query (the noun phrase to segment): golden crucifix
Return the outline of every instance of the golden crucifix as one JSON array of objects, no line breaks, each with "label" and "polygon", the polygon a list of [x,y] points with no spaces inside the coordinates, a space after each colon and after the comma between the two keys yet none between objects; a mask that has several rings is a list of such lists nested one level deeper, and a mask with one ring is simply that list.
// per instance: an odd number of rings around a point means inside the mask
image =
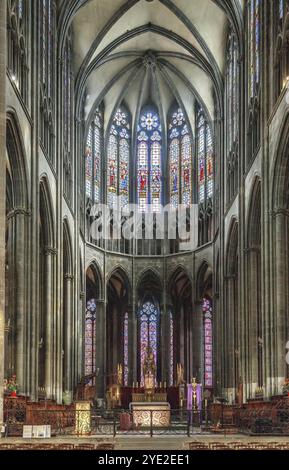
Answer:
[{"label": "golden crucifix", "polygon": [[192,382],[192,392],[193,406],[193,410],[197,410],[197,384],[196,379],[197,378],[193,377]]}]

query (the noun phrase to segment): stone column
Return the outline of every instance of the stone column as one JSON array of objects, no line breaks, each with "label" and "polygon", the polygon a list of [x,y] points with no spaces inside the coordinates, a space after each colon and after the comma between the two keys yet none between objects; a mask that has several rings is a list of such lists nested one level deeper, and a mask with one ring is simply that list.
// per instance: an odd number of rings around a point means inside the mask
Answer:
[{"label": "stone column", "polygon": [[248,252],[248,275],[249,273],[247,291],[248,299],[248,324],[245,333],[248,343],[247,359],[248,361],[246,381],[245,381],[247,388],[247,396],[253,398],[257,385],[258,387],[259,369],[259,362],[258,358],[259,354],[259,344],[260,344],[258,336],[258,324],[260,304],[259,298],[258,285],[259,281],[258,277],[259,275],[258,266],[260,255],[259,250],[251,248]]},{"label": "stone column", "polygon": [[105,398],[106,388],[106,303],[102,300],[97,300],[96,321],[96,356],[95,360],[96,368],[96,398]]},{"label": "stone column", "polygon": [[286,239],[285,235],[286,231],[286,219],[288,215],[287,211],[281,210],[276,212],[275,227],[275,250],[276,255],[275,276],[275,297],[274,334],[274,342],[275,346],[274,355],[275,360],[274,363],[273,375],[274,387],[274,393],[282,393],[282,383],[284,380],[286,368],[285,356],[286,336],[286,313],[287,309],[286,298],[286,294],[288,291],[288,286],[286,285],[287,273],[287,266]]},{"label": "stone column", "polygon": [[178,304],[178,308],[180,317],[179,324],[180,325],[179,330],[179,354],[180,362],[183,366],[183,368],[185,363],[184,350],[184,339],[185,335],[184,320],[184,308],[183,304]]},{"label": "stone column", "polygon": [[63,350],[64,354],[63,369],[63,387],[64,387],[63,391],[69,393],[71,401],[73,397],[72,374],[72,345],[73,341],[72,334],[72,323],[73,317],[72,313],[73,299],[73,277],[69,274],[64,275],[64,283],[63,287],[64,297],[64,309],[63,313],[65,321],[65,325],[63,321]]},{"label": "stone column", "polygon": [[228,397],[229,400],[234,399],[235,387],[235,361],[238,356],[238,351],[237,346],[235,343],[235,336],[236,306],[236,295],[235,288],[237,280],[236,275],[231,275],[226,278],[226,312],[225,321],[224,350],[223,359],[224,363],[223,365],[223,369],[225,373],[225,386]]},{"label": "stone column", "polygon": [[132,337],[133,339],[133,325],[134,309],[132,305],[127,306],[128,318],[128,370],[129,368],[128,375],[128,386],[132,386],[134,380],[133,357],[136,353],[137,350],[135,348],[133,344]]},{"label": "stone column", "polygon": [[[112,374],[116,374],[117,372],[118,356],[118,331],[119,317],[120,313],[118,307],[114,304],[112,306],[113,308],[112,312],[109,312],[109,315],[112,316],[112,335],[113,347],[111,351],[112,359],[112,368],[110,372]],[[110,345],[107,346],[110,347]]]},{"label": "stone column", "polygon": [[137,373],[138,371],[138,350],[139,352],[138,343],[138,312],[137,307],[134,303],[134,309],[132,312],[131,325],[132,341],[131,339],[132,345],[132,381],[136,383],[138,379]]},{"label": "stone column", "polygon": [[6,79],[6,1],[2,1],[0,4],[0,215],[2,223],[0,225],[0,426],[3,421],[3,402],[4,364],[4,340],[5,334],[4,330],[5,326],[5,225],[4,221],[6,216],[5,212],[6,190],[6,105],[5,91]]},{"label": "stone column", "polygon": [[46,284],[45,289],[45,335],[44,339],[45,355],[45,386],[46,396],[48,399],[52,398],[53,392],[53,382],[52,378],[53,368],[53,331],[54,327],[53,304],[53,267],[54,263],[53,260],[55,252],[52,248],[46,247],[44,253],[45,259],[44,263],[46,272],[45,275]]},{"label": "stone column", "polygon": [[86,295],[85,291],[81,291],[80,293],[78,305],[79,311],[77,327],[80,331],[80,334],[78,334],[78,339],[77,343],[78,345],[77,364],[78,380],[84,376],[85,374],[84,359],[85,361],[84,347],[85,333],[84,329],[86,310]]},{"label": "stone column", "polygon": [[15,247],[15,255],[14,260],[15,272],[15,277],[13,281],[15,286],[14,294],[15,298],[15,309],[16,331],[16,369],[15,371],[19,385],[20,391],[25,391],[25,378],[26,356],[25,352],[26,346],[25,321],[26,308],[25,301],[25,255],[26,251],[24,241],[25,243],[25,212],[22,210],[16,209],[14,213],[14,225]]},{"label": "stone column", "polygon": [[[166,346],[165,357],[164,359],[166,363],[165,376],[164,374],[163,380],[167,381],[167,386],[169,386],[170,384],[171,370],[171,363],[170,359],[171,349],[170,339],[171,331],[171,314],[173,319],[174,319],[174,309],[172,304],[167,304],[166,307],[167,313],[166,318],[167,316],[166,325]],[[176,362],[176,355],[175,342],[176,330],[174,327],[173,332],[173,351],[174,365],[173,372],[172,377],[173,375],[173,382],[171,385],[173,385],[174,381]],[[175,326],[175,321],[174,324]]]},{"label": "stone column", "polygon": [[161,327],[160,336],[160,353],[161,365],[159,381],[163,382],[168,380],[169,371],[170,367],[169,360],[170,362],[170,353],[169,340],[170,334],[169,315],[165,305],[161,305],[160,308]]}]

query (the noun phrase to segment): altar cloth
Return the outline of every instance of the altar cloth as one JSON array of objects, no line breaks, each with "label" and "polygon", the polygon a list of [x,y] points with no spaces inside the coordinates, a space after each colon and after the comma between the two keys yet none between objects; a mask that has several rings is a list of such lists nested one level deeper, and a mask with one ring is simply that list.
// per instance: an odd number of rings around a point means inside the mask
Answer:
[{"label": "altar cloth", "polygon": [[168,427],[170,424],[170,404],[166,402],[134,402],[129,405],[132,411],[133,419],[134,426],[149,427],[152,425],[154,427]]}]

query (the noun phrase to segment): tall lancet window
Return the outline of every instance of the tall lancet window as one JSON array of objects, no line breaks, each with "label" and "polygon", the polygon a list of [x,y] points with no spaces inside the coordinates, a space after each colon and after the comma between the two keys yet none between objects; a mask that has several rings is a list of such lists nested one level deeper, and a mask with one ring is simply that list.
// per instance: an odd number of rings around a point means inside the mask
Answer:
[{"label": "tall lancet window", "polygon": [[227,147],[227,180],[228,184],[227,189],[227,198],[229,202],[235,194],[237,188],[238,176],[238,137],[239,125],[238,127],[239,111],[238,84],[238,72],[239,70],[237,56],[238,58],[238,51],[236,38],[233,32],[230,31],[227,49],[227,59],[226,82],[226,111]]},{"label": "tall lancet window", "polygon": [[275,42],[274,59],[274,87],[275,99],[277,100],[288,79],[289,71],[289,63],[288,59],[289,53],[288,34],[289,28],[288,21],[285,20],[289,11],[289,0],[279,0],[272,3],[273,11],[272,17],[274,21],[274,38]]},{"label": "tall lancet window", "polygon": [[213,196],[213,143],[212,134],[210,126],[206,120],[203,110],[199,108],[196,118],[197,147],[198,176],[198,188],[199,202],[202,203],[209,199]]},{"label": "tall lancet window", "polygon": [[203,317],[204,331],[204,383],[205,387],[213,387],[213,342],[212,319],[212,301],[204,297],[203,302],[203,311],[204,319]]},{"label": "tall lancet window", "polygon": [[150,301],[146,301],[142,306],[139,313],[139,345],[140,365],[141,383],[143,386],[143,367],[144,361],[146,357],[148,347],[150,347],[153,352],[156,366],[157,364],[158,335],[158,311],[155,305]]},{"label": "tall lancet window", "polygon": [[111,208],[117,208],[117,198],[119,198],[120,207],[123,207],[129,203],[129,170],[130,148],[130,125],[128,113],[124,107],[120,107],[116,112],[110,130],[107,151],[107,202]]},{"label": "tall lancet window", "polygon": [[87,138],[85,155],[86,161],[85,167],[86,169],[86,196],[94,203],[100,203],[100,193],[101,171],[101,160],[102,138],[103,121],[102,114],[98,108],[95,113],[94,118],[92,122],[89,127]]},{"label": "tall lancet window", "polygon": [[247,5],[247,19],[248,41],[248,109],[249,113],[248,122],[248,160],[250,161],[254,154],[259,144],[260,138],[259,100],[260,80],[261,33],[261,4],[260,0],[248,0]]},{"label": "tall lancet window", "polygon": [[25,103],[27,103],[28,91],[28,59],[27,54],[29,49],[28,44],[30,20],[30,8],[29,3],[25,0],[9,0],[7,3],[7,65],[13,82],[18,89]]},{"label": "tall lancet window", "polygon": [[56,17],[55,4],[54,0],[41,0],[40,5],[40,15],[41,19],[40,26],[40,33],[41,49],[40,47],[41,61],[40,86],[41,87],[40,100],[41,122],[41,141],[48,158],[54,163],[54,121],[53,117],[54,109],[54,93],[55,63],[55,39]]},{"label": "tall lancet window", "polygon": [[146,212],[150,204],[152,212],[159,212],[161,208],[162,198],[162,131],[159,116],[156,108],[152,106],[144,108],[141,113],[138,126],[137,143],[137,179],[138,201],[138,207],[141,212]]},{"label": "tall lancet window", "polygon": [[170,202],[171,206],[176,208],[179,203],[189,206],[191,202],[192,190],[192,141],[184,115],[183,111],[179,108],[176,108],[171,114],[168,127],[169,131],[169,159],[170,181]]},{"label": "tall lancet window", "polygon": [[258,86],[260,81],[260,0],[248,0],[248,19],[249,53],[249,91],[249,99],[253,98],[256,94],[258,90]]}]

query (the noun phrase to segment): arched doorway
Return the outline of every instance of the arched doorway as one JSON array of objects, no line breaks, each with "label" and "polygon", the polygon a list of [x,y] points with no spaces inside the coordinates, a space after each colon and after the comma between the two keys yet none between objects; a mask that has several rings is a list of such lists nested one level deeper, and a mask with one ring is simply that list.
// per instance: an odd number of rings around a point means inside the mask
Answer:
[{"label": "arched doorway", "polygon": [[38,397],[51,399],[55,394],[55,390],[53,390],[53,340],[54,318],[54,281],[55,257],[56,253],[54,245],[54,225],[51,200],[48,182],[44,176],[40,183],[39,220],[39,280],[38,287],[39,293],[38,326]]},{"label": "arched doorway", "polygon": [[240,378],[240,345],[238,309],[238,285],[239,281],[238,256],[238,222],[234,219],[232,222],[228,238],[226,258],[225,296],[224,334],[223,332],[223,355],[222,359],[224,379],[223,382],[230,402],[236,399],[237,388],[239,384],[243,379]]},{"label": "arched doorway", "polygon": [[101,278],[98,267],[93,261],[86,270],[86,274],[85,281],[86,285],[85,300],[86,303],[85,308],[84,324],[83,329],[84,333],[83,338],[83,363],[82,372],[85,379],[85,383],[89,386],[94,388],[97,398],[104,398],[106,387],[106,321],[104,307],[103,294]]},{"label": "arched doorway", "polygon": [[173,274],[169,283],[169,291],[172,304],[167,307],[169,318],[169,332],[168,336],[169,340],[168,348],[170,355],[170,376],[169,383],[173,384],[177,382],[177,368],[180,364],[184,371],[184,380],[188,383],[190,382],[193,374],[193,363],[196,358],[193,357],[193,344],[194,340],[193,325],[192,289],[192,284],[188,275],[184,269],[180,267]]},{"label": "arched doorway", "polygon": [[110,276],[107,285],[107,327],[106,331],[107,339],[107,385],[111,385],[117,381],[116,377],[118,366],[122,367],[122,382],[125,387],[132,383],[132,360],[131,356],[133,349],[128,345],[132,342],[131,327],[131,289],[128,277],[123,269],[117,267]]},{"label": "arched doorway", "polygon": [[73,383],[74,375],[74,369],[75,339],[73,334],[74,330],[74,325],[73,308],[74,304],[73,287],[74,283],[73,268],[72,246],[70,232],[67,220],[64,220],[63,225],[63,281],[63,301],[62,324],[62,371],[63,393],[64,401],[69,404],[73,398],[73,389],[75,384]]},{"label": "arched doorway", "polygon": [[136,311],[137,349],[136,366],[138,383],[143,384],[143,361],[146,356],[148,347],[151,347],[154,355],[156,366],[156,382],[164,381],[165,375],[164,353],[166,349],[165,338],[162,332],[165,331],[165,324],[163,314],[164,305],[163,307],[162,285],[159,277],[157,273],[149,269],[140,276],[137,286],[137,306]]},{"label": "arched doorway", "polygon": [[27,290],[28,286],[28,269],[29,209],[27,178],[27,173],[24,150],[21,133],[16,116],[12,113],[7,113],[6,139],[6,208],[5,267],[5,348],[4,371],[5,377],[11,377],[12,374],[16,374],[20,393],[30,393],[27,365],[30,352],[29,348],[30,336],[27,327],[26,315],[29,311]]},{"label": "arched doorway", "polygon": [[258,178],[254,184],[249,205],[247,243],[246,257],[247,269],[247,328],[246,335],[248,339],[247,344],[247,355],[248,361],[246,369],[247,373],[246,383],[247,387],[246,395],[253,398],[256,387],[263,387],[263,326],[261,306],[261,184]]}]

